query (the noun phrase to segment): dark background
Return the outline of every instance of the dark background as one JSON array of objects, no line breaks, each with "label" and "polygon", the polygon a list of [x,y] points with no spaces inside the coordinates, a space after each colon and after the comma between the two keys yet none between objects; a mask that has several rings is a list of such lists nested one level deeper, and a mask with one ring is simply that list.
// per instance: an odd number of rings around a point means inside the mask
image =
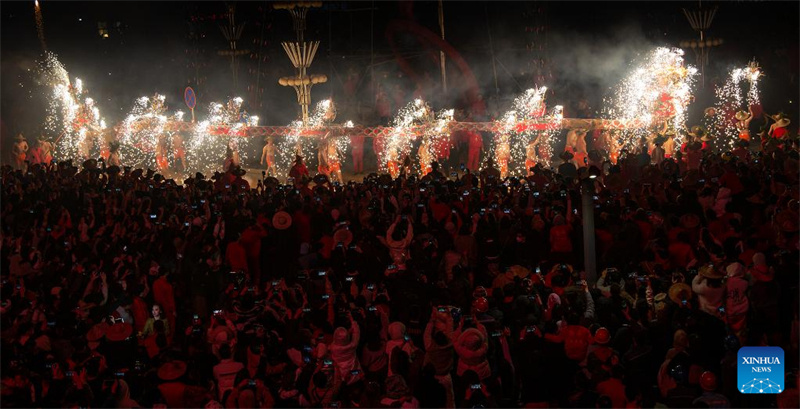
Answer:
[{"label": "dark background", "polygon": [[[681,9],[720,7],[706,37],[724,39],[723,45],[712,48],[703,88],[698,80],[690,121],[713,103],[713,84],[723,82],[728,70],[756,58],[766,74],[760,86],[765,112],[785,111],[795,122],[798,118],[798,2],[520,2],[444,1],[445,37],[469,65],[492,115],[506,110],[515,96],[533,85],[549,86],[548,105],[563,104],[569,118],[578,100],[585,97],[594,111],[599,111],[610,90],[625,76],[633,59],[657,46],[677,46],[682,40],[698,39]],[[166,95],[169,110],[186,110],[182,96],[184,87],[193,86],[198,95],[197,116],[203,119],[209,103],[241,95],[249,112],[261,117],[261,124],[286,125],[298,115],[294,91],[277,83],[279,77],[293,74],[293,69],[279,42],[295,39],[288,11],[272,9],[270,2],[75,2],[42,0],[41,4],[47,48],[58,55],[73,79],[79,76],[110,124],[123,120],[136,98],[158,92]],[[306,40],[322,41],[309,73],[326,74],[329,82],[313,87],[312,103],[332,96],[340,108],[338,120],[372,125],[376,87],[384,87],[393,100],[397,88],[405,93],[396,98],[409,101],[417,84],[400,68],[385,31],[390,21],[410,19],[438,36],[438,3],[434,1],[327,2],[308,13]],[[1,66],[3,147],[20,131],[31,140],[40,131],[46,110],[45,90],[38,86],[32,70],[42,51],[37,37],[33,1],[3,1],[0,5],[2,20]],[[465,107],[466,80],[448,58],[448,94],[441,92],[438,49],[425,45],[410,30],[399,30],[393,43],[422,81],[421,87],[434,108]],[[236,23],[246,23],[237,47],[251,52],[240,59],[238,87],[234,88],[229,59],[216,53],[229,47],[218,26],[227,24],[226,5],[235,5]],[[357,88],[356,98],[345,99],[342,92],[349,76]],[[696,65],[694,51],[686,49],[686,62]],[[106,23],[108,38],[101,37],[98,23]]]}]

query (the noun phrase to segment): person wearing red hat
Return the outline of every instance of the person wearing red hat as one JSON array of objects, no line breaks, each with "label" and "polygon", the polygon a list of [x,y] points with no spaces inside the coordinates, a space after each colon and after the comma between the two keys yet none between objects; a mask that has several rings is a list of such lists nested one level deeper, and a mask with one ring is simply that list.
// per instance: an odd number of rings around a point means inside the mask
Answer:
[{"label": "person wearing red hat", "polygon": [[613,366],[617,364],[619,359],[616,353],[612,348],[608,346],[611,340],[611,335],[609,330],[605,327],[601,327],[594,333],[594,344],[589,346],[586,364],[587,368],[591,371],[600,370],[606,372],[610,372]]},{"label": "person wearing red hat", "polygon": [[714,408],[723,409],[730,408],[730,403],[727,397],[714,391],[717,389],[717,377],[712,371],[706,371],[701,374],[700,379],[700,385],[704,392],[699,398],[695,399],[693,403],[696,405],[700,403],[707,405],[708,408]]}]

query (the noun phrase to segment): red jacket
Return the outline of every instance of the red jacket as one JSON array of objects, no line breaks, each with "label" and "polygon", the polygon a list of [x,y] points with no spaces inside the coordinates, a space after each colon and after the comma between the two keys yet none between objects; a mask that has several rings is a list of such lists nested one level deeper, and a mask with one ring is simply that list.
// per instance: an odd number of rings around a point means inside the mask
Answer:
[{"label": "red jacket", "polygon": [[247,261],[247,257],[245,249],[239,241],[232,241],[227,245],[226,250],[226,260],[230,266],[232,271],[240,271],[249,272]]},{"label": "red jacket", "polygon": [[162,276],[154,282],[153,287],[154,299],[156,303],[162,306],[165,317],[170,320],[174,319],[174,314],[176,310],[173,287],[164,276]]},{"label": "red jacket", "polygon": [[562,224],[564,225],[553,226],[550,230],[550,241],[551,251],[565,253],[572,252],[573,249],[570,234],[572,229],[569,224]]}]

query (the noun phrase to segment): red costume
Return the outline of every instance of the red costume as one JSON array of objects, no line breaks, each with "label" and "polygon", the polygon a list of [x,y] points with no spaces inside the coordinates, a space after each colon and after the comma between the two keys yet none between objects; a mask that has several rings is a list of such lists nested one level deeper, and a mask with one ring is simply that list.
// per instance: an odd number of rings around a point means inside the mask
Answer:
[{"label": "red costume", "polygon": [[351,149],[351,153],[353,161],[354,171],[355,173],[359,173],[363,172],[363,155],[364,141],[365,137],[362,135],[351,135],[350,138]]},{"label": "red costume", "polygon": [[309,177],[309,173],[307,167],[301,162],[296,162],[291,169],[289,175],[291,177],[297,182],[301,181],[303,177]]},{"label": "red costume", "polygon": [[480,153],[483,147],[483,139],[481,134],[477,132],[471,131],[467,132],[469,146],[469,150],[467,168],[472,171],[476,171],[478,169],[480,161]]}]

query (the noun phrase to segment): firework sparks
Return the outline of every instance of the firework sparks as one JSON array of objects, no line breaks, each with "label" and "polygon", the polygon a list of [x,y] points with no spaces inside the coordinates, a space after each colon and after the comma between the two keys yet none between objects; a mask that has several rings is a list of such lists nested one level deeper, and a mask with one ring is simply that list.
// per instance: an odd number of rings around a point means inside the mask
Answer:
[{"label": "firework sparks", "polygon": [[55,150],[54,157],[59,160],[74,159],[86,159],[98,152],[102,153],[108,145],[101,134],[106,127],[105,120],[101,117],[99,109],[92,98],[86,97],[82,81],[76,78],[72,83],[66,69],[53,53],[46,52],[43,60],[39,62],[38,71],[46,88],[51,90],[45,122],[45,131],[51,135],[59,135],[55,140]]},{"label": "firework sparks", "polygon": [[[556,133],[560,131],[563,117],[563,106],[557,105],[548,114],[545,99],[547,87],[529,89],[515,99],[510,110],[504,114],[499,122],[499,130],[495,136],[492,151],[493,157],[503,176],[526,174],[529,146],[533,143],[535,162],[548,166],[552,155],[551,141]],[[546,125],[530,124],[525,121],[544,122]]]},{"label": "firework sparks", "polygon": [[44,25],[42,13],[38,0],[35,0],[35,19],[37,30],[37,35],[41,45],[42,51],[46,51],[47,47],[44,34]]},{"label": "firework sparks", "polygon": [[164,113],[166,109],[164,106],[165,96],[156,93],[152,98],[144,96],[137,99],[131,111],[122,123],[120,133],[120,153],[123,160],[145,166],[155,166],[155,153],[161,138],[165,137],[164,131],[168,118]]},{"label": "firework sparks", "polygon": [[[654,127],[661,128],[665,122],[670,130],[675,131],[685,129],[686,110],[691,98],[691,92],[697,72],[696,67],[684,65],[683,50],[660,47],[652,51],[631,73],[622,83],[611,101],[607,101],[605,115],[609,118],[620,119],[627,125],[625,130],[620,133],[620,145],[631,148]],[[680,134],[676,131],[676,144],[680,146]]]},{"label": "firework sparks", "polygon": [[[759,80],[763,75],[757,63],[754,61],[744,67],[731,69],[724,85],[715,90],[716,100],[713,115],[706,115],[705,122],[708,129],[714,132],[716,136],[720,137],[722,142],[733,148],[735,143],[738,139],[739,132],[735,116],[738,111],[746,111],[751,107],[760,103],[758,84]],[[746,81],[748,85],[746,94],[743,85]]]},{"label": "firework sparks", "polygon": [[[408,104],[400,110],[393,120],[394,129],[387,139],[383,154],[379,159],[380,170],[386,172],[387,170],[392,177],[397,177],[400,172],[400,164],[404,161],[405,157],[410,155],[416,136],[412,129],[416,125],[422,125],[428,122],[432,119],[432,111],[429,105],[419,98]],[[422,158],[421,160],[428,163],[432,162],[431,158]],[[422,153],[430,152],[431,147],[425,147]]]}]

